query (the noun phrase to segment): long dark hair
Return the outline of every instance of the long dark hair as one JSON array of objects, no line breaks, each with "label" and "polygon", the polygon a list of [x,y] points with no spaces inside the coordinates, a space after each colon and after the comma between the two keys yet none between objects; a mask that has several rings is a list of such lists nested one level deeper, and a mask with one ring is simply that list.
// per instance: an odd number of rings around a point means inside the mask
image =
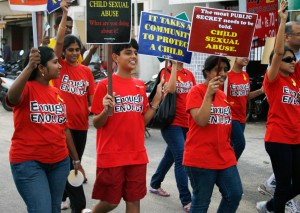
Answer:
[{"label": "long dark hair", "polygon": [[[52,60],[55,56],[54,50],[52,48],[44,46],[40,46],[42,47],[38,47],[38,48],[40,55],[41,59],[40,64],[46,67],[48,62],[48,61]],[[32,81],[32,80],[36,79],[38,72],[38,67],[36,67],[32,72],[28,80],[28,81]],[[29,61],[29,56],[30,52],[29,52],[25,59],[23,68],[24,67],[26,67],[28,65]]]},{"label": "long dark hair", "polygon": [[76,43],[77,43],[81,51],[82,46],[81,42],[79,38],[73,35],[66,35],[64,38],[64,40],[63,51],[64,53],[68,46],[69,47],[71,44]]},{"label": "long dark hair", "polygon": [[206,79],[207,78],[206,71],[210,71],[219,63],[219,59],[220,57],[220,62],[222,62],[226,63],[227,67],[230,68],[230,64],[228,59],[225,57],[223,57],[212,55],[208,57],[205,61],[204,65],[204,69],[202,70],[204,78]]}]

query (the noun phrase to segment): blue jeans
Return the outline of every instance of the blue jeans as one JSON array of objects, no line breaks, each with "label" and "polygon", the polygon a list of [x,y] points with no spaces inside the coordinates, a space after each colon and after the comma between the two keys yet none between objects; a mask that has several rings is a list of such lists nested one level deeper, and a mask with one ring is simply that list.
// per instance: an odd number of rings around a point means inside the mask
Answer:
[{"label": "blue jeans", "polygon": [[67,177],[69,173],[70,165],[70,161],[69,156],[63,160],[59,162],[52,164],[46,164],[38,162],[33,160],[20,163],[11,163],[11,168],[13,177],[18,191],[21,196],[26,204],[28,213],[60,213],[61,211],[60,206],[66,182]]},{"label": "blue jeans", "polygon": [[167,145],[164,155],[160,162],[160,163],[154,175],[152,176],[150,186],[155,189],[160,188],[165,176],[173,164],[175,162],[174,172],[175,170],[175,177],[179,193],[179,197],[183,206],[188,205],[191,201],[191,194],[188,187],[188,178],[182,164],[184,145],[185,140],[188,129],[178,126],[170,126],[161,130],[162,135]]},{"label": "blue jeans", "polygon": [[244,135],[245,125],[245,123],[240,123],[239,121],[235,120],[233,120],[232,123],[231,141],[231,144],[234,150],[237,161],[238,160],[242,154],[243,150],[244,151],[246,143]]},{"label": "blue jeans", "polygon": [[215,184],[218,186],[222,196],[222,199],[217,212],[220,213],[235,213],[239,205],[243,193],[242,186],[239,174],[236,165],[225,169],[217,170],[204,169],[186,166],[185,168],[190,180],[193,190],[192,204],[190,209],[190,213],[206,213],[208,209]]}]

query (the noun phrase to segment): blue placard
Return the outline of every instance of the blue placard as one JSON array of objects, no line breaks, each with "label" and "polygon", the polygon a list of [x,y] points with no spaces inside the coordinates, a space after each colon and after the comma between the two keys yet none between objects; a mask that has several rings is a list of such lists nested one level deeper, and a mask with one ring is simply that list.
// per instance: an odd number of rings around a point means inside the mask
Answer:
[{"label": "blue placard", "polygon": [[48,13],[51,13],[60,8],[60,4],[61,0],[48,0],[47,9]]},{"label": "blue placard", "polygon": [[191,59],[192,53],[187,51],[190,30],[191,28],[191,23],[174,17],[162,15],[160,14],[150,13],[142,11],[140,24],[139,41],[139,54],[149,55],[167,59],[174,60],[186,63],[190,63]]}]

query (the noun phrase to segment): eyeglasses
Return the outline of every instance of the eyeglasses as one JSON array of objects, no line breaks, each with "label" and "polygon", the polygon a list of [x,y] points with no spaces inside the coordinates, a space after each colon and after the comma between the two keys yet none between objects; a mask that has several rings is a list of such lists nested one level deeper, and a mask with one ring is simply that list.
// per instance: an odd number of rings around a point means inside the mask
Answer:
[{"label": "eyeglasses", "polygon": [[295,56],[291,57],[292,56],[287,56],[289,57],[282,58],[282,61],[286,63],[290,63],[294,61],[296,62],[296,60],[297,60]]}]

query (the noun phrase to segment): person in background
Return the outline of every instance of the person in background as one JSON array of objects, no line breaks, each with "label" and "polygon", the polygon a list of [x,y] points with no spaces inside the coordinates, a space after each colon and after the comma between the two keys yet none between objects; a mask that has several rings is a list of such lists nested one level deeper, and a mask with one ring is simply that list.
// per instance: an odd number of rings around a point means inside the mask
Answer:
[{"label": "person in background", "polygon": [[91,70],[92,72],[99,71],[100,71],[101,60],[97,52],[97,50],[99,46],[99,45],[94,44],[96,45],[91,45],[91,48],[90,49],[85,51],[83,55],[83,59],[84,59],[90,55],[89,52],[93,53],[92,54],[89,65],[88,66]]},{"label": "person in background", "polygon": [[228,73],[227,98],[231,108],[232,116],[232,124],[231,139],[231,143],[234,149],[237,160],[239,159],[243,152],[245,148],[246,143],[244,133],[245,126],[246,120],[246,113],[247,103],[248,99],[252,99],[264,93],[263,87],[257,90],[250,92],[250,81],[247,72],[243,71],[243,67],[247,66],[250,60],[246,57],[236,57],[233,67]]},{"label": "person in background", "polygon": [[32,48],[25,61],[25,67],[8,91],[6,99],[7,103],[13,107],[14,119],[14,126],[15,130],[13,134],[9,155],[12,173],[17,189],[27,206],[27,211],[30,213],[42,212],[49,213],[61,213],[60,205],[70,168],[70,164],[69,153],[73,160],[74,170],[82,169],[80,163],[79,158],[73,143],[71,134],[67,124],[66,111],[66,107],[60,91],[56,88],[49,86],[49,80],[58,78],[61,67],[55,54],[52,48],[45,47],[39,47],[38,49]]},{"label": "person in background", "polygon": [[[285,25],[285,33],[284,37],[285,41],[285,45],[293,51],[296,57],[297,61],[299,61],[300,59],[300,50],[299,52],[300,46],[300,22],[292,21],[291,22],[287,22]],[[274,194],[276,186],[276,182],[274,174],[274,172],[267,180],[258,187],[258,191],[262,194],[264,195],[268,195],[272,197],[274,196]],[[286,211],[292,213],[299,213],[300,209],[294,199],[292,199],[286,203]]]},{"label": "person in background", "polygon": [[184,147],[183,164],[185,166],[186,172],[190,180],[193,191],[192,201],[190,213],[204,213],[208,211],[209,206],[214,186],[217,185],[222,196],[222,199],[217,212],[224,213],[234,213],[236,212],[243,193],[241,180],[236,166],[237,162],[234,151],[230,143],[231,123],[231,111],[230,106],[223,91],[218,88],[223,84],[227,76],[227,72],[230,68],[229,60],[225,57],[209,56],[206,60],[204,65],[203,74],[205,78],[205,82],[195,86],[190,90],[186,99],[186,110],[189,115],[189,120],[188,125],[189,129]]},{"label": "person in background", "polygon": [[2,57],[4,61],[4,63],[9,63],[11,59],[11,49],[9,45],[7,44],[7,40],[6,38],[2,38],[1,40],[2,46]]},{"label": "person in background", "polygon": [[[100,200],[93,208],[92,213],[105,213],[111,211],[117,207],[122,197],[126,203],[126,212],[135,213],[140,213],[140,201],[146,194],[146,171],[148,159],[145,147],[145,140],[144,136],[145,130],[145,126],[154,115],[162,98],[162,86],[164,82],[163,79],[157,87],[156,95],[150,104],[148,102],[145,84],[140,80],[136,79],[131,76],[131,72],[136,68],[138,60],[137,54],[138,50],[138,43],[132,38],[129,44],[117,44],[112,46],[112,57],[118,66],[117,72],[113,74],[112,79],[113,96],[107,94],[108,79],[103,79],[98,84],[95,93],[95,97],[92,104],[93,123],[97,131],[96,148],[97,146],[97,164],[96,179],[93,190],[92,197],[94,199]],[[113,108],[111,117],[108,113],[109,108]]]},{"label": "person in background", "polygon": [[[91,72],[89,68],[77,62],[80,55],[81,46],[81,42],[76,36],[70,35],[65,36],[66,25],[67,23],[68,3],[65,1],[61,1],[61,6],[63,10],[63,16],[57,32],[56,45],[55,52],[62,67],[60,73],[60,75],[58,79],[53,80],[53,86],[58,88],[60,90],[66,104],[69,126],[79,158],[81,161],[84,151],[87,138],[87,133],[89,126],[89,108],[92,102],[94,93],[94,80]],[[83,186],[75,187],[67,183],[66,186],[66,193],[70,200],[72,211],[72,213],[80,213],[86,206],[86,201]],[[71,169],[74,167],[70,164]],[[64,55],[64,59],[62,58],[62,54]]]},{"label": "person in background", "polygon": [[166,81],[164,88],[164,93],[176,93],[176,111],[175,118],[171,125],[161,130],[161,133],[167,145],[165,152],[154,175],[152,176],[149,190],[150,192],[160,196],[167,197],[171,195],[161,188],[161,184],[170,168],[175,162],[174,172],[175,170],[175,177],[180,200],[183,207],[184,211],[189,212],[191,201],[191,194],[188,187],[188,178],[182,165],[183,149],[186,138],[186,134],[188,130],[188,116],[185,110],[186,106],[186,97],[189,91],[196,83],[193,73],[183,67],[183,63],[174,61],[172,61],[172,72],[166,72],[166,76],[158,76],[160,79],[165,77]]},{"label": "person in background", "polygon": [[267,70],[263,84],[269,104],[269,111],[266,125],[265,144],[265,148],[270,157],[274,174],[276,181],[276,186],[274,196],[271,200],[258,202],[256,208],[259,213],[270,212],[281,213],[286,211],[293,212],[298,212],[297,209],[286,208],[289,200],[300,194],[300,138],[299,134],[300,128],[299,120],[300,114],[300,105],[299,100],[300,82],[299,73],[295,72],[296,58],[293,50],[284,45],[284,30],[288,14],[285,10],[287,6],[287,2],[283,0],[280,5],[278,13],[280,18],[280,23],[277,35],[274,49],[270,56],[270,66]]}]

